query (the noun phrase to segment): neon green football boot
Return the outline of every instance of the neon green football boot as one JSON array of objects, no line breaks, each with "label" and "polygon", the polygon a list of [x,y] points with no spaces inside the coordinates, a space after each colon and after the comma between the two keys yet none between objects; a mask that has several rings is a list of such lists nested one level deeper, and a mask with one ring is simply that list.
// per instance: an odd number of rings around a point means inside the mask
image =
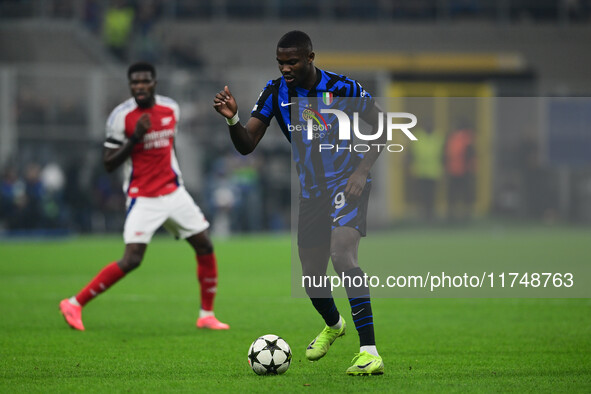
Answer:
[{"label": "neon green football boot", "polygon": [[306,358],[311,361],[316,361],[323,357],[328,351],[333,342],[339,337],[345,335],[346,324],[343,318],[342,325],[340,329],[332,329],[327,325],[321,332],[308,346],[306,350]]},{"label": "neon green football boot", "polygon": [[347,369],[346,373],[349,375],[380,375],[384,373],[384,365],[381,357],[372,355],[365,351],[360,353],[359,353],[353,358],[352,363],[353,365]]}]

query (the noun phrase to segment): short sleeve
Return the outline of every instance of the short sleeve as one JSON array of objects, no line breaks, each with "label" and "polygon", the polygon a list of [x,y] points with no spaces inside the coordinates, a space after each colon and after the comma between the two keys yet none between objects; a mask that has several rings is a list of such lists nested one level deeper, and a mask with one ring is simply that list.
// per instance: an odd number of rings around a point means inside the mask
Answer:
[{"label": "short sleeve", "polygon": [[355,81],[354,93],[354,97],[358,97],[360,98],[357,110],[363,117],[364,113],[366,115],[372,110],[375,105],[375,102],[373,98],[370,93],[366,91],[358,81]]},{"label": "short sleeve", "polygon": [[268,126],[270,123],[274,115],[273,108],[274,93],[276,90],[272,82],[274,81],[270,81],[261,92],[257,101],[251,112],[251,116],[256,118],[260,120]]},{"label": "short sleeve", "polygon": [[111,113],[107,120],[106,125],[106,138],[104,143],[104,147],[111,149],[116,149],[120,147],[124,142],[126,138],[125,133],[125,115],[127,112],[122,110],[120,107],[116,107]]}]

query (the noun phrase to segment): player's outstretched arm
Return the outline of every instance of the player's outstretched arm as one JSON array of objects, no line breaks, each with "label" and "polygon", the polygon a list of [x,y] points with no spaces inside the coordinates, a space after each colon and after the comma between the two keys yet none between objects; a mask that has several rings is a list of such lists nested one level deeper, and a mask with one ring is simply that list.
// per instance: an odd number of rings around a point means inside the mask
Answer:
[{"label": "player's outstretched arm", "polygon": [[240,122],[238,116],[238,107],[235,99],[226,85],[223,90],[217,93],[214,99],[214,107],[216,111],[226,118],[228,125],[232,141],[237,151],[244,155],[251,153],[256,147],[266,131],[267,126],[259,119],[251,117],[244,127]]},{"label": "player's outstretched arm", "polygon": [[134,145],[142,139],[151,126],[150,118],[148,114],[142,114],[138,120],[134,133],[120,148],[116,149],[105,148],[103,154],[103,163],[107,172],[112,172],[122,164],[130,155]]}]

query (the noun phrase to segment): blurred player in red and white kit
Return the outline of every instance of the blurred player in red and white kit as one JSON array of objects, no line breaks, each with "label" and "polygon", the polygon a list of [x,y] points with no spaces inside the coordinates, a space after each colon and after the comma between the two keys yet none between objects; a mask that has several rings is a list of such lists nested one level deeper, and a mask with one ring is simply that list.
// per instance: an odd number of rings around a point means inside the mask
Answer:
[{"label": "blurred player in red and white kit", "polygon": [[207,232],[209,223],[184,187],[174,149],[174,138],[177,132],[179,117],[179,106],[173,99],[155,94],[156,74],[154,66],[148,63],[135,63],[129,67],[127,74],[132,97],[115,108],[107,119],[103,160],[106,171],[111,172],[124,164],[124,190],[127,195],[127,215],[124,228],[125,251],[122,258],[105,266],[76,296],[60,301],[60,309],[70,327],[84,331],[81,315],[82,308],[92,299],[107,289],[128,273],[140,265],[147,247],[155,231],[162,225],[177,238],[186,239],[196,253],[198,279],[201,289],[201,307],[196,327],[219,330],[228,329],[229,325],[219,322],[212,311],[217,283],[217,265],[212,243]]}]

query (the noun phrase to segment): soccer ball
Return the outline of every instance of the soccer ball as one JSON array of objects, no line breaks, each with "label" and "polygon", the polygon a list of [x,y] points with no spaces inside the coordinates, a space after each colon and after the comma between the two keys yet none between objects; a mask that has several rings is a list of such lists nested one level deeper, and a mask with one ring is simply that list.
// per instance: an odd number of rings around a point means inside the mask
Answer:
[{"label": "soccer ball", "polygon": [[276,335],[271,334],[267,334],[256,339],[251,345],[248,352],[248,362],[253,371],[259,375],[275,375],[284,373],[289,368],[292,356],[290,347],[284,339]]}]

